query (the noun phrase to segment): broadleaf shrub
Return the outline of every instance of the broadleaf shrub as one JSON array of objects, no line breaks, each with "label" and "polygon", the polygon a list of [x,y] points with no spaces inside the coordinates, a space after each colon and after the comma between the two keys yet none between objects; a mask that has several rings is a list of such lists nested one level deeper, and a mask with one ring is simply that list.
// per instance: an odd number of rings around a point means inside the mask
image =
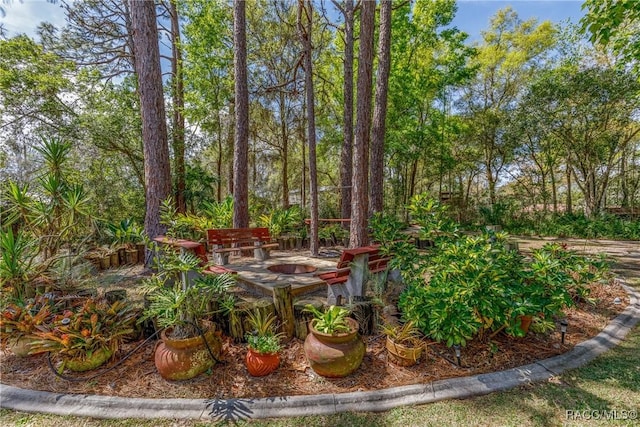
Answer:
[{"label": "broadleaf shrub", "polygon": [[515,335],[523,335],[516,320],[518,315],[529,314],[550,320],[560,315],[563,309],[581,299],[588,300],[588,283],[602,279],[606,271],[606,264],[603,259],[595,260],[568,250],[559,245],[549,244],[533,252],[531,260],[527,260],[517,252],[508,249],[506,233],[483,232],[479,235],[464,235],[458,232],[457,225],[446,216],[446,209],[424,196],[416,196],[408,207],[413,219],[421,229],[419,235],[433,239],[433,246],[425,251],[418,249],[408,234],[403,232],[403,224],[393,218],[378,214],[370,222],[374,238],[382,244],[382,252],[393,256],[390,267],[399,269],[406,287],[400,298],[398,305],[405,320],[412,321],[427,336],[451,346],[456,344],[465,345],[468,340],[476,338],[484,339],[502,330]]}]

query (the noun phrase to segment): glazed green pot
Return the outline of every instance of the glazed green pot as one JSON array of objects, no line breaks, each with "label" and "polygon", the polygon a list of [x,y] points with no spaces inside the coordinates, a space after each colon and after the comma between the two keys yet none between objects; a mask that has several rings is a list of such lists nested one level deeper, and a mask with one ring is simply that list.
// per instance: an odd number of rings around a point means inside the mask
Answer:
[{"label": "glazed green pot", "polygon": [[111,350],[104,348],[97,350],[90,355],[82,359],[74,358],[63,358],[64,368],[76,372],[82,372],[96,369],[106,363],[111,358],[112,354]]}]

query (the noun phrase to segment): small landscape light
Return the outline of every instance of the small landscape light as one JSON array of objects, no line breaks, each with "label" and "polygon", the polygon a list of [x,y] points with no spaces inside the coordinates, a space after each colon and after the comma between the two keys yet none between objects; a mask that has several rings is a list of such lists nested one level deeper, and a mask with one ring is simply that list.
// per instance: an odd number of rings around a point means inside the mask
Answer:
[{"label": "small landscape light", "polygon": [[71,323],[71,319],[69,318],[63,318],[61,321],[62,325],[67,325]]},{"label": "small landscape light", "polygon": [[565,336],[567,331],[568,323],[566,319],[564,319],[560,321],[561,331],[561,343],[564,344],[565,342]]},{"label": "small landscape light", "polygon": [[457,362],[458,366],[461,366],[461,347],[459,344],[455,344],[453,347],[455,351]]},{"label": "small landscape light", "polygon": [[622,302],[620,298],[618,297],[616,297],[613,302],[616,305],[620,305]]}]

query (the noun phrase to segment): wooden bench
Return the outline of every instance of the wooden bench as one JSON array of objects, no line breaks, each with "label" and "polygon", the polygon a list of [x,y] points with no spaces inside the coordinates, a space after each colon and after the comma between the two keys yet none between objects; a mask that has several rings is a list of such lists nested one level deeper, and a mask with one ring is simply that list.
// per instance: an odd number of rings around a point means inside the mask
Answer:
[{"label": "wooden bench", "polygon": [[262,260],[268,259],[270,249],[278,247],[278,243],[271,243],[271,237],[267,228],[240,228],[238,229],[211,229],[207,231],[207,241],[211,248],[213,258],[215,265],[224,265],[228,264],[228,258],[230,253],[245,250],[253,250],[255,259]]},{"label": "wooden bench", "polygon": [[363,296],[364,286],[368,277],[372,274],[380,273],[386,271],[391,257],[383,257],[379,251],[380,245],[374,245],[370,246],[343,250],[339,259],[336,270],[317,274],[318,277],[326,282],[328,286],[327,303],[333,305],[338,302],[339,296],[347,300],[351,297],[358,296]]}]

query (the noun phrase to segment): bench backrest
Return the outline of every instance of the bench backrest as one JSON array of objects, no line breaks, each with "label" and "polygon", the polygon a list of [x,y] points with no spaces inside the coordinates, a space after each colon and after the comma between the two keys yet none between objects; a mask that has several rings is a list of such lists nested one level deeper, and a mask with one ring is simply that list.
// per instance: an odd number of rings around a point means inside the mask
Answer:
[{"label": "bench backrest", "polygon": [[236,229],[211,229],[207,230],[208,243],[221,245],[230,244],[241,242],[251,242],[256,241],[267,242],[271,240],[269,233],[268,228],[238,228]]},{"label": "bench backrest", "polygon": [[347,249],[342,251],[341,256],[337,264],[337,268],[344,268],[349,267],[350,263],[355,259],[356,253],[360,254],[367,253],[369,256],[368,260],[373,261],[382,257],[379,251],[379,246],[373,246],[369,247],[359,248],[352,250]]}]

